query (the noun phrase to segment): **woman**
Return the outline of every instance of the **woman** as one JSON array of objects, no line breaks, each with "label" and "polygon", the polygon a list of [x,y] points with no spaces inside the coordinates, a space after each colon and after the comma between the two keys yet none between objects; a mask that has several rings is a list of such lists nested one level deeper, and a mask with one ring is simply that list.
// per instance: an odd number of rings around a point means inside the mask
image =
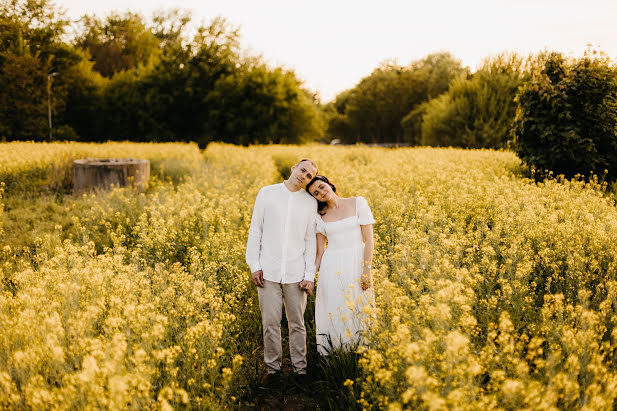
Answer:
[{"label": "woman", "polygon": [[327,355],[333,350],[340,348],[348,350],[359,344],[361,335],[374,305],[374,296],[372,288],[371,264],[373,252],[373,226],[375,221],[367,202],[363,197],[344,198],[336,194],[336,188],[325,176],[315,176],[306,187],[307,192],[318,200],[316,266],[319,273],[315,306],[315,315],[318,352],[323,355]]}]

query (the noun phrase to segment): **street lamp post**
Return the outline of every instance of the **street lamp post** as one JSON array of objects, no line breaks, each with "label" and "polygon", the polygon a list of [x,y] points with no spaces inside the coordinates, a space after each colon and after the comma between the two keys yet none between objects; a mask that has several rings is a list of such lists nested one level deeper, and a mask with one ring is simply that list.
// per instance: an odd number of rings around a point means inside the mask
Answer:
[{"label": "street lamp post", "polygon": [[51,78],[59,74],[58,72],[54,72],[47,75],[47,83],[48,105],[48,115],[49,135],[49,139],[51,142],[52,136],[52,124],[51,103]]}]

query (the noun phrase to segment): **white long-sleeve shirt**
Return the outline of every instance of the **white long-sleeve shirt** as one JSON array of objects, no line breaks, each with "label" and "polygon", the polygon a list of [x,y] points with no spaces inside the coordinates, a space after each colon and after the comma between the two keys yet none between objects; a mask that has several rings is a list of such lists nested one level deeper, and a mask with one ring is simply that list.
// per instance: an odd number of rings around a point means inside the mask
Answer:
[{"label": "white long-sleeve shirt", "polygon": [[246,261],[252,273],[262,269],[264,280],[285,284],[299,282],[303,280],[314,281],[315,271],[316,239],[315,220],[317,201],[304,190],[292,192],[283,183],[263,187],[259,192],[256,199],[252,216],[246,251]]}]

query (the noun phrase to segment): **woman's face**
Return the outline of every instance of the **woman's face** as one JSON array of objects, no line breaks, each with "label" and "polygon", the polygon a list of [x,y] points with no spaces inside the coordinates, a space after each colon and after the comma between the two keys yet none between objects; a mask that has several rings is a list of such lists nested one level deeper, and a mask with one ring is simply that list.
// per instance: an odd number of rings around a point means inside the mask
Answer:
[{"label": "woman's face", "polygon": [[327,202],[335,194],[330,185],[320,180],[316,180],[309,188],[311,195],[319,201],[323,202]]}]

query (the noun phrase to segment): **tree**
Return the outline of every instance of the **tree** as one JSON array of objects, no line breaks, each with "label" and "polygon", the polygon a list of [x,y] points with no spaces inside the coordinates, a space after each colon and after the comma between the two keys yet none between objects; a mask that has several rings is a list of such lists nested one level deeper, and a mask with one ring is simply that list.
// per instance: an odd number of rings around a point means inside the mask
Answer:
[{"label": "tree", "polygon": [[185,32],[191,14],[177,10],[156,13],[150,26],[139,15],[132,13],[114,13],[102,20],[87,16],[82,19],[83,31],[71,45],[62,40],[67,23],[48,0],[0,0],[0,138],[40,140],[48,137],[47,112],[47,84],[51,85],[51,109],[54,121],[54,138],[94,140],[129,139],[139,141],[198,141],[202,145],[215,139],[237,143],[262,142],[300,142],[320,134],[322,118],[316,97],[303,88],[293,72],[268,67],[257,57],[241,57],[238,30],[222,18],[216,18],[210,24],[201,26],[191,39]]},{"label": "tree", "polygon": [[428,55],[425,59],[414,62],[409,66],[410,80],[410,88],[414,90],[413,103],[410,110],[403,116],[400,122],[404,133],[404,141],[414,145],[421,144],[422,140],[421,131],[421,126],[423,117],[426,112],[426,103],[446,92],[452,82],[456,79],[469,76],[469,69],[461,66],[460,60],[456,59],[449,53],[437,53]]},{"label": "tree", "polygon": [[326,132],[326,136],[331,137],[336,137],[344,142],[350,143],[355,142],[355,138],[353,130],[349,121],[345,114],[347,105],[352,89],[348,89],[338,94],[333,102],[326,104],[323,110],[327,125]]},{"label": "tree", "polygon": [[67,82],[65,105],[65,110],[57,115],[58,120],[70,126],[79,138],[91,141],[106,141],[104,125],[104,91],[109,80],[104,78],[97,72],[92,69],[94,63],[88,60],[85,54],[81,61],[63,73],[63,77]]},{"label": "tree", "polygon": [[273,70],[262,64],[251,65],[234,73],[220,77],[212,92],[208,94],[205,101],[209,111],[203,113],[205,141],[199,141],[203,144],[209,141],[223,141],[243,144],[256,143],[299,143],[315,138],[320,131],[319,116],[316,103],[313,96],[301,88],[301,84],[293,72],[283,70],[279,68]]},{"label": "tree", "polygon": [[151,31],[159,41],[159,47],[163,52],[168,49],[178,47],[185,38],[185,30],[187,25],[191,20],[191,13],[188,11],[175,8],[167,10],[160,10],[155,12],[152,19],[153,23]]},{"label": "tree", "polygon": [[192,40],[184,39],[181,32],[186,21],[182,14],[172,13],[172,22],[166,23],[163,16],[157,22],[156,36],[164,41],[157,62],[149,67],[141,66],[116,73],[103,90],[103,117],[104,135],[108,138],[147,141],[191,140],[204,146],[211,141],[223,141],[240,144],[278,142],[298,142],[314,137],[322,129],[316,99],[302,88],[294,73],[277,68],[271,69],[258,58],[240,58],[238,30],[221,18],[216,18],[208,25],[200,27]]},{"label": "tree", "polygon": [[0,50],[3,54],[8,53],[21,56],[28,55],[39,58],[43,62],[48,61],[55,53],[56,48],[62,44],[61,37],[64,33],[69,23],[49,0],[0,0]]},{"label": "tree", "polygon": [[[81,61],[81,56],[70,46],[62,41],[68,22],[48,0],[0,0],[0,103],[2,107],[0,125],[2,136],[8,139],[46,139],[49,133],[47,121],[47,96],[48,74],[59,73],[53,80],[51,106],[53,117],[60,121],[54,123],[62,127],[62,116],[71,79],[65,74]],[[72,135],[70,128],[64,127]]]},{"label": "tree", "polygon": [[[136,68],[116,74],[104,91],[105,107],[105,133],[111,138],[128,138],[152,141],[189,140],[201,140],[204,132],[203,120],[212,107],[206,98],[213,90],[218,79],[236,72],[240,64],[238,31],[221,18],[216,18],[209,25],[200,27],[192,40],[183,42],[180,37],[169,36],[167,41],[156,64],[151,67]],[[164,27],[164,23],[159,21],[158,25]]]},{"label": "tree", "polygon": [[29,56],[20,56],[12,54],[6,54],[0,72],[0,137],[9,140],[18,140],[22,139],[39,140],[48,135],[47,110],[46,79],[48,68],[37,59]]},{"label": "tree", "polygon": [[481,68],[468,78],[461,77],[453,81],[448,92],[430,101],[422,106],[423,114],[421,121],[421,140],[423,145],[452,146],[471,148],[506,148],[509,139],[516,108],[514,100],[518,87],[524,83],[525,74],[522,68],[524,63],[523,59],[514,54],[504,54],[485,60]]},{"label": "tree", "polygon": [[407,71],[413,74],[413,85],[417,94],[415,100],[416,103],[427,101],[438,96],[447,91],[451,81],[463,75],[468,74],[468,69],[461,66],[461,61],[447,52],[436,53],[430,54],[425,58],[410,64]]},{"label": "tree", "polygon": [[550,53],[541,69],[534,73],[532,80],[523,86],[516,98],[518,105],[513,131],[515,139],[515,149],[521,159],[541,172],[550,170],[558,174],[563,174],[568,178],[581,174],[589,176],[591,172],[602,175],[606,171],[608,180],[617,180],[617,70],[605,55],[589,50],[582,59],[570,60],[566,59],[559,53]]},{"label": "tree", "polygon": [[[133,27],[132,33],[120,34],[125,37],[144,41],[130,41],[133,51],[127,49],[122,51],[127,56],[132,54],[139,63],[116,67],[114,79],[104,78],[90,68],[97,63],[113,66],[112,62],[94,61],[78,66],[82,80],[71,89],[67,106],[67,121],[74,126],[79,135],[91,141],[104,141],[108,139],[130,139],[144,141],[190,140],[198,129],[188,117],[195,103],[187,89],[187,84],[192,72],[190,67],[192,43],[186,39],[185,30],[190,18],[190,13],[177,9],[159,11],[154,14],[151,27],[145,25],[139,15],[128,13],[121,15],[116,13],[102,21],[86,17],[83,21],[92,20],[86,26],[88,31],[83,33],[76,42],[83,48],[89,41],[102,47],[104,38],[102,28],[109,27],[108,36],[124,26]],[[106,47],[123,46],[117,35]],[[146,50],[134,50],[145,46]]]},{"label": "tree", "polygon": [[465,71],[457,60],[448,53],[439,53],[430,55],[405,67],[389,62],[383,64],[362,80],[353,88],[338,96],[335,102],[326,109],[329,113],[328,132],[332,137],[339,138],[346,142],[354,142],[359,141],[376,143],[391,142],[410,142],[415,138],[408,131],[414,127],[402,121],[406,116],[424,102],[446,90],[451,80]]},{"label": "tree", "polygon": [[375,70],[369,76],[361,80],[359,84],[351,91],[346,106],[345,114],[349,123],[354,131],[354,135],[359,141],[377,143],[392,141],[400,141],[402,137],[402,129],[399,122],[408,109],[407,97],[410,89],[404,86],[403,69],[394,65],[385,65]]},{"label": "tree", "polygon": [[81,20],[85,30],[76,42],[76,46],[88,51],[94,62],[94,69],[105,77],[111,78],[115,73],[137,67],[141,65],[146,65],[158,56],[160,41],[144,23],[142,18],[139,14],[128,12],[124,14],[112,13],[103,22],[95,16],[84,16]]}]

